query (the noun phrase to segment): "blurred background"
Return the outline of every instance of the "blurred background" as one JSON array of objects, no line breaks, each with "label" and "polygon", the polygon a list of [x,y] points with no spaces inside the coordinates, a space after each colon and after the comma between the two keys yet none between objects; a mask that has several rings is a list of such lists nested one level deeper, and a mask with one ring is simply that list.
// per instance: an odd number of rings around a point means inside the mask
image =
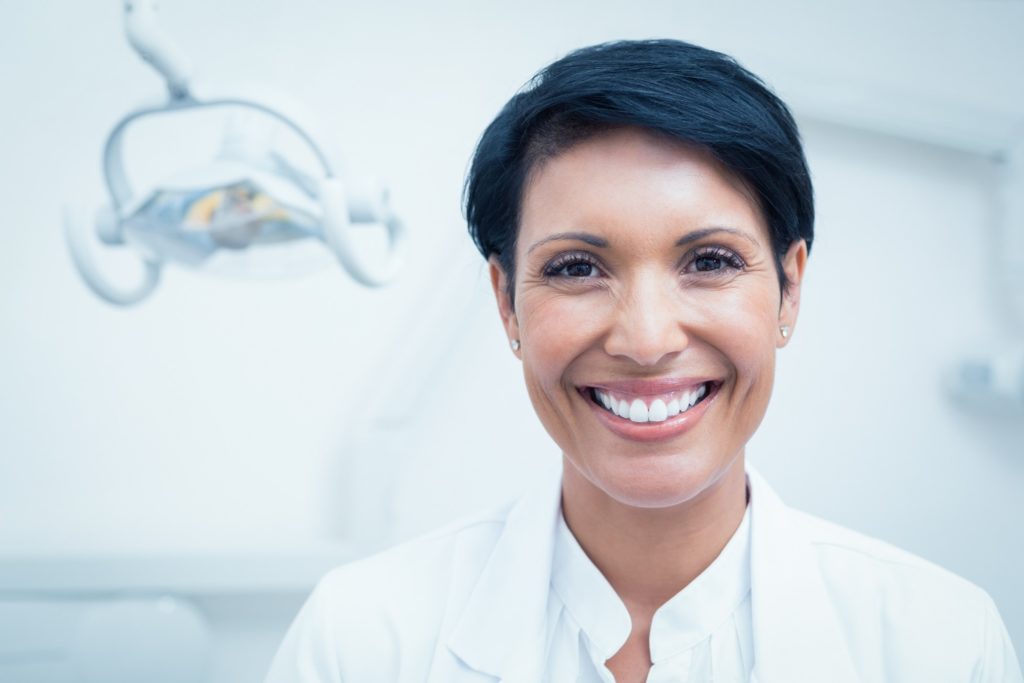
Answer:
[{"label": "blurred background", "polygon": [[[181,680],[259,681],[290,620],[315,581],[327,568],[512,496],[539,473],[559,467],[559,454],[535,418],[493,307],[484,265],[467,238],[459,204],[463,179],[476,140],[500,107],[535,71],[576,47],[616,38],[674,37],[726,52],[763,77],[791,104],[802,128],[817,193],[817,230],[796,337],[780,356],[774,402],[746,454],[789,504],[909,549],[982,586],[994,597],[1018,650],[1024,647],[1024,398],[1024,377],[1015,361],[1024,345],[1024,87],[1024,1],[740,3],[640,0],[625,2],[332,2],[308,0],[164,0],[159,22],[195,65],[196,83],[261,83],[287,92],[320,114],[346,173],[383,178],[408,229],[407,266],[391,288],[363,289],[326,257],[304,277],[239,279],[169,267],[157,292],[136,307],[115,308],[92,294],[75,271],[62,231],[62,206],[90,216],[107,198],[99,161],[110,127],[142,102],[167,97],[164,83],[125,41],[122,3],[56,1],[2,6],[0,203],[7,215],[0,260],[0,681],[128,680],[158,661]],[[169,120],[126,141],[127,166],[142,177],[157,177],[204,140],[199,124]],[[96,248],[115,270],[133,260],[128,251]]]}]

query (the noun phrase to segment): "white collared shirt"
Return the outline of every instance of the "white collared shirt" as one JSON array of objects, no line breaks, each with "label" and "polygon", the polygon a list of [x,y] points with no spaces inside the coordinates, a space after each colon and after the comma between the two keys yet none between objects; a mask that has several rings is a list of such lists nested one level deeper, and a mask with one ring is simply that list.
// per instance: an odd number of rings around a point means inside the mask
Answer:
[{"label": "white collared shirt", "polygon": [[[694,580],[656,611],[652,621],[649,641],[652,665],[647,678],[648,683],[735,683],[748,681],[753,667],[753,637],[750,584],[750,504],[741,523],[718,557]],[[548,602],[548,647],[544,680],[553,682],[614,683],[614,678],[604,663],[622,647],[631,632],[631,619],[625,606],[607,580],[587,556],[566,524],[563,516],[559,515],[552,563],[551,586]]]}]

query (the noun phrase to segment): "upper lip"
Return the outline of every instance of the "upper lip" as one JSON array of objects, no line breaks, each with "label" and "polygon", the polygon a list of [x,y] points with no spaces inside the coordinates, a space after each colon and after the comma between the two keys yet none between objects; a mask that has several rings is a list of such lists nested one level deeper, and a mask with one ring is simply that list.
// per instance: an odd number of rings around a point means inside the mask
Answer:
[{"label": "upper lip", "polygon": [[672,393],[692,390],[707,382],[718,382],[717,378],[706,376],[701,377],[671,377],[644,379],[612,380],[586,384],[583,388],[600,390],[620,396],[628,396],[639,397],[648,396],[652,397]]}]

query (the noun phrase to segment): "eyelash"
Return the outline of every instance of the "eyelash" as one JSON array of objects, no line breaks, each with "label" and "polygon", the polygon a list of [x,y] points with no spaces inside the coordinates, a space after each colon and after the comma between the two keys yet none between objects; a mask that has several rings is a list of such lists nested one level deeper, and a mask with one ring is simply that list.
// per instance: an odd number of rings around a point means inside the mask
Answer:
[{"label": "eyelash", "polygon": [[[738,271],[743,270],[746,266],[745,262],[734,252],[721,246],[701,247],[687,256],[687,273],[706,273],[713,277],[725,268]],[[543,268],[543,277],[548,278],[587,279],[591,276],[572,276],[562,272],[573,265],[587,265],[597,270],[601,269],[600,264],[596,258],[586,252],[572,252],[558,255]],[[690,271],[688,267],[695,264],[701,259],[712,259],[721,262],[722,266],[711,270],[700,270]]]}]

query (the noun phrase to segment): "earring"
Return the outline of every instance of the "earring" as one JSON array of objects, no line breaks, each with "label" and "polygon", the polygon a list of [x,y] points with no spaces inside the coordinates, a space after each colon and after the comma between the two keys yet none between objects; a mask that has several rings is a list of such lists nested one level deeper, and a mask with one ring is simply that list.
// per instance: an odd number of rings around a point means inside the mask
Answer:
[{"label": "earring", "polygon": [[519,351],[521,345],[519,339],[515,339],[511,341],[511,347],[513,351]]},{"label": "earring", "polygon": [[784,325],[779,328],[781,334],[784,339],[787,339],[789,335],[790,327],[786,325]]}]

